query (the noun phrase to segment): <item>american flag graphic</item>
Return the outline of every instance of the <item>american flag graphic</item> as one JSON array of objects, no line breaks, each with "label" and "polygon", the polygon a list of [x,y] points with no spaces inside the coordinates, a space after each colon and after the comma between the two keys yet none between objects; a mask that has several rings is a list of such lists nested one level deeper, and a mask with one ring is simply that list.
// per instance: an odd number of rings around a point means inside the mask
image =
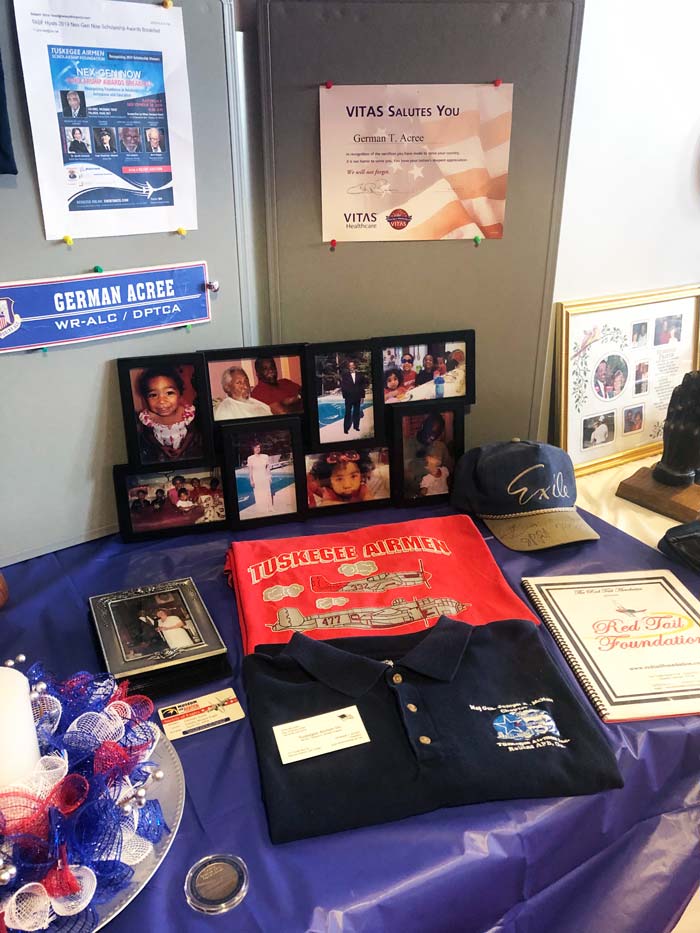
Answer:
[{"label": "american flag graphic", "polygon": [[[320,89],[323,240],[419,240],[497,238],[503,237],[512,117],[513,84],[463,85],[336,86]],[[405,226],[395,224],[396,212],[405,212],[411,220]]]}]

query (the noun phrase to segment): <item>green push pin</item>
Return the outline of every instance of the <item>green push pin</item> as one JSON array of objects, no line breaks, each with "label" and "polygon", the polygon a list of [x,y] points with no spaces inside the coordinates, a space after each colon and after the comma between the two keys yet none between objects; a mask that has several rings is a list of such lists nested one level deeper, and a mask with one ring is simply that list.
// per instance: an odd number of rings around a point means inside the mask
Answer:
[{"label": "green push pin", "polygon": [[95,265],[92,270],[96,273],[101,273],[105,270],[99,265]]},{"label": "green push pin", "polygon": [[477,235],[472,239],[474,239],[474,243],[475,247],[479,246],[483,238],[482,236]]},{"label": "green push pin", "polygon": [[192,325],[188,323],[188,324],[185,325],[187,331],[190,331],[192,326]]},{"label": "green push pin", "polygon": [[47,347],[43,347],[42,346],[41,351],[43,354],[47,354],[48,353],[48,349]]}]

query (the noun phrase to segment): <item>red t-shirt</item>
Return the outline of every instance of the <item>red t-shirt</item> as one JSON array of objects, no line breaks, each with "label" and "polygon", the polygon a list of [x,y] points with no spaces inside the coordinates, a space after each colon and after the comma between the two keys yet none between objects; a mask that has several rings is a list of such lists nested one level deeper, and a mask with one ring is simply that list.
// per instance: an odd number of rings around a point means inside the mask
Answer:
[{"label": "red t-shirt", "polygon": [[[251,392],[251,396],[255,399],[269,405],[282,402],[288,398],[294,398],[299,395],[301,390],[299,385],[288,379],[287,378],[278,379],[277,385],[273,385],[263,382],[258,382]],[[301,399],[298,404],[301,406]]]},{"label": "red t-shirt", "polygon": [[245,653],[251,653],[258,644],[287,643],[295,631],[320,639],[360,635],[405,634],[431,627],[442,614],[476,625],[506,619],[538,620],[508,584],[470,518],[462,514],[311,536],[231,543],[224,567],[236,594]]}]

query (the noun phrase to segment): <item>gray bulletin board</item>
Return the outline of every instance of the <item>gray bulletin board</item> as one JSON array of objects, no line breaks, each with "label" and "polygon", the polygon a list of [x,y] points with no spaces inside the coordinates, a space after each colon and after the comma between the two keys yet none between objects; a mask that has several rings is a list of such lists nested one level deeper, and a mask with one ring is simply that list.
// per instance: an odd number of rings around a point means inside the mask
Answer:
[{"label": "gray bulletin board", "polygon": [[[272,330],[276,339],[320,341],[474,327],[477,340],[477,400],[469,419],[467,444],[546,434],[553,284],[564,178],[584,0],[264,0],[259,11],[266,149],[266,182]],[[504,239],[484,241],[477,249],[471,241],[340,243],[334,253],[321,240],[319,93],[320,84],[479,84],[499,79],[514,84],[513,119]]]},{"label": "gray bulletin board", "polygon": [[9,115],[19,175],[0,177],[0,216],[3,220],[0,253],[0,282],[68,276],[91,272],[96,263],[107,271],[206,259],[211,277],[219,280],[222,290],[212,298],[212,322],[185,329],[164,330],[53,348],[48,352],[5,353],[0,356],[0,466],[7,481],[0,484],[0,566],[117,530],[111,466],[126,461],[126,454],[115,358],[241,345],[243,330],[237,260],[237,243],[222,3],[218,0],[194,0],[183,5],[195,153],[199,227],[183,239],[173,232],[116,237],[107,228],[103,238],[77,239],[72,247],[45,239],[30,127],[11,2],[0,3],[0,47],[5,73]]}]

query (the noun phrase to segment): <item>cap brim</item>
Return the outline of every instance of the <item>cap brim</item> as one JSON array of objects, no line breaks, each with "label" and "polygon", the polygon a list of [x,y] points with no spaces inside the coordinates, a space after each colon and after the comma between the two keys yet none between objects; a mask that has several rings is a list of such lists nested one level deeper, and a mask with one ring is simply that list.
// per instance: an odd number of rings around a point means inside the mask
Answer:
[{"label": "cap brim", "polygon": [[586,540],[597,540],[600,536],[580,517],[575,509],[536,514],[524,514],[516,518],[482,519],[498,540],[507,547],[519,551],[533,551]]}]

